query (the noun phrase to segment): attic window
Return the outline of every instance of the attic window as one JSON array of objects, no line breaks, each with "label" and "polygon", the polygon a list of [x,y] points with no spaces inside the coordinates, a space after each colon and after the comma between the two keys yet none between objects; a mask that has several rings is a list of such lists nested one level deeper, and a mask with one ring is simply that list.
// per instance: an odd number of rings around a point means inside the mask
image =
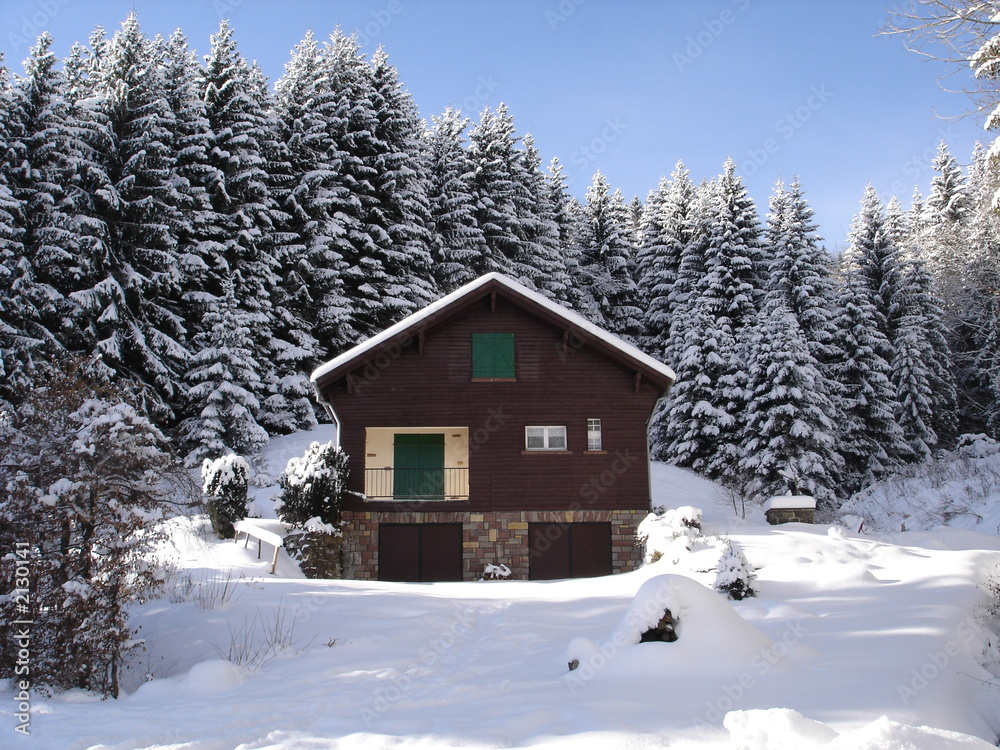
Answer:
[{"label": "attic window", "polygon": [[472,333],[472,378],[478,380],[514,380],[516,375],[515,364],[515,342],[514,333]]}]

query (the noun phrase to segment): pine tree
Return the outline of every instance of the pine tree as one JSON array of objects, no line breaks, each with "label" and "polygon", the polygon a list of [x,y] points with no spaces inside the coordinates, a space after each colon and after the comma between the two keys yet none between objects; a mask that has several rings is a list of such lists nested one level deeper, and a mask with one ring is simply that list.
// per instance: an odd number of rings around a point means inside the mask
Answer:
[{"label": "pine tree", "polygon": [[786,491],[813,495],[827,509],[834,509],[842,458],[837,454],[833,404],[828,394],[826,382],[793,313],[781,298],[775,296],[766,306],[750,339],[748,370],[748,405],[742,424],[740,471],[748,480],[748,491],[762,499]]},{"label": "pine tree", "polygon": [[517,186],[516,163],[518,155],[513,121],[505,105],[500,103],[495,112],[485,107],[478,121],[469,133],[469,154],[474,169],[473,192],[477,222],[485,241],[485,253],[470,266],[476,277],[489,272],[499,272],[515,275],[512,259],[521,256],[516,199]]},{"label": "pine tree", "polygon": [[71,295],[80,308],[81,323],[93,343],[93,351],[108,368],[140,385],[145,412],[168,422],[180,397],[178,385],[186,355],[186,333],[178,309],[180,283],[175,228],[180,200],[174,180],[174,162],[169,125],[173,118],[163,98],[162,70],[156,47],[142,34],[136,15],[131,13],[109,43],[94,86],[102,98],[99,111],[107,144],[91,143],[91,147],[103,154],[101,167],[106,181],[91,204],[92,219],[104,228],[100,242],[92,246],[92,282]]},{"label": "pine tree", "polygon": [[705,246],[705,277],[697,282],[696,290],[709,301],[709,309],[726,325],[730,326],[734,334],[745,326],[752,325],[765,283],[766,275],[761,244],[761,229],[755,205],[749,196],[741,177],[736,174],[734,160],[728,159],[715,191],[715,207]]},{"label": "pine tree", "polygon": [[458,111],[448,107],[441,115],[432,117],[432,126],[424,132],[424,149],[428,165],[428,193],[432,232],[432,255],[437,282],[442,291],[449,292],[476,278],[472,267],[485,253],[484,238],[476,218],[473,200],[473,167],[464,142],[464,134],[470,121]]},{"label": "pine tree", "polygon": [[182,434],[187,444],[193,446],[186,459],[188,466],[198,466],[206,459],[214,460],[230,453],[253,457],[268,441],[268,435],[258,422],[261,405],[255,394],[264,391],[259,374],[265,369],[255,359],[252,341],[253,316],[240,308],[232,282],[225,281],[223,293],[216,306],[206,315],[205,330],[196,337],[194,344],[197,348],[191,359],[191,367],[187,373],[189,412],[196,414],[181,423]]},{"label": "pine tree", "polygon": [[648,352],[656,357],[663,357],[667,349],[670,334],[673,304],[670,295],[678,281],[684,251],[693,241],[695,232],[694,217],[695,186],[682,162],[677,162],[669,183],[662,181],[657,189],[651,192],[644,208],[641,231],[642,243],[637,253],[638,286],[645,301],[645,345]]},{"label": "pine tree", "polygon": [[56,68],[52,36],[43,32],[24,63],[25,74],[10,91],[4,82],[6,146],[2,155],[9,198],[6,202],[11,221],[17,224],[9,234],[17,238],[17,244],[7,243],[4,249],[5,286],[9,285],[2,315],[5,325],[5,368],[9,386],[3,389],[7,398],[17,398],[16,393],[69,346],[76,344],[72,330],[65,323],[73,306],[66,298],[76,289],[88,270],[81,255],[77,200],[67,187],[73,182],[73,157],[80,152],[80,144],[74,137],[63,77]]},{"label": "pine tree", "polygon": [[840,452],[845,462],[844,476],[846,489],[850,493],[879,479],[910,456],[902,431],[894,419],[900,408],[890,378],[890,364],[882,354],[892,348],[882,332],[882,321],[867,287],[867,281],[857,269],[848,269],[839,297],[835,320],[837,357],[831,364],[831,371],[838,386],[835,403],[840,420]]},{"label": "pine tree", "polygon": [[31,335],[26,329],[37,322],[35,318],[36,310],[32,305],[23,310],[19,291],[15,289],[14,280],[19,276],[18,265],[24,261],[23,234],[23,205],[15,196],[10,184],[14,151],[9,128],[12,114],[12,94],[9,73],[0,54],[0,409],[11,404],[29,386],[33,350],[39,346],[39,340]]},{"label": "pine tree", "polygon": [[283,140],[287,144],[292,183],[281,204],[287,217],[283,228],[295,235],[295,241],[288,249],[282,271],[282,290],[285,308],[302,322],[314,339],[300,342],[312,354],[342,351],[359,337],[348,325],[350,303],[347,299],[342,275],[346,265],[341,249],[345,229],[340,214],[346,192],[338,168],[338,144],[330,134],[327,114],[333,105],[333,94],[323,79],[324,64],[315,41],[310,32],[297,46],[283,76],[276,84],[278,116]]},{"label": "pine tree", "polygon": [[[255,400],[263,405],[281,384],[283,372],[275,361],[280,351],[274,336],[278,324],[274,301],[280,299],[278,273],[282,267],[275,241],[285,216],[280,212],[270,188],[268,145],[278,140],[272,120],[268,117],[259,71],[254,71],[239,52],[230,25],[224,20],[211,40],[211,48],[200,82],[213,139],[211,143],[211,164],[224,178],[211,195],[213,208],[219,219],[219,241],[214,258],[208,258],[204,292],[217,299],[223,295],[225,286],[231,279],[237,304],[251,333],[250,346],[253,359],[260,367],[257,379],[247,383]],[[266,410],[259,415],[262,422],[277,429],[283,428],[284,415]],[[282,408],[287,400],[279,399]]]},{"label": "pine tree", "polygon": [[720,445],[730,442],[736,426],[735,415],[729,411],[723,379],[733,370],[731,363],[736,351],[736,342],[726,327],[719,326],[704,300],[697,300],[686,310],[683,325],[678,327],[683,331],[682,355],[673,366],[677,374],[677,380],[654,420],[650,435],[653,456],[659,460],[668,461],[714,478],[719,477],[717,459]]},{"label": "pine tree", "polygon": [[771,252],[770,272],[768,282],[768,297],[781,299],[793,314],[805,338],[811,354],[821,366],[830,358],[829,347],[832,341],[834,328],[832,320],[836,292],[831,259],[820,243],[813,220],[813,211],[806,201],[800,184],[796,178],[787,189],[779,182],[776,186],[767,223],[766,240]]},{"label": "pine tree", "polygon": [[554,203],[546,177],[541,170],[541,162],[539,154],[530,135],[523,137],[524,151],[521,157],[516,163],[518,189],[515,202],[520,219],[521,248],[519,257],[515,258],[515,267],[530,279],[534,287],[550,298],[562,300],[567,298],[570,281],[559,245],[560,239],[558,213],[562,210],[558,197]]},{"label": "pine tree", "polygon": [[620,191],[611,192],[605,176],[598,170],[588,191],[577,241],[581,249],[578,284],[585,292],[588,303],[588,317],[594,322],[627,339],[636,339],[642,334],[642,311],[636,306],[638,293],[629,270],[630,260],[634,252],[627,227],[625,206]]}]

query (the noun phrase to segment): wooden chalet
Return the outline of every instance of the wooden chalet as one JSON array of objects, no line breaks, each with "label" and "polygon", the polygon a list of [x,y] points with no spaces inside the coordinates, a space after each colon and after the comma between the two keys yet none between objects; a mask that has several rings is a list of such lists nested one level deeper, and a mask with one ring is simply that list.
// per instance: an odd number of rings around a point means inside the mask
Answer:
[{"label": "wooden chalet", "polygon": [[346,575],[353,578],[404,581],[474,580],[482,577],[487,564],[508,565],[512,578],[545,579],[601,575],[631,570],[642,561],[633,534],[650,507],[647,423],[656,404],[674,381],[671,369],[576,314],[503,275],[490,274],[477,279],[318,368],[311,376],[315,391],[337,425],[340,444],[350,458],[349,493],[344,503]]}]

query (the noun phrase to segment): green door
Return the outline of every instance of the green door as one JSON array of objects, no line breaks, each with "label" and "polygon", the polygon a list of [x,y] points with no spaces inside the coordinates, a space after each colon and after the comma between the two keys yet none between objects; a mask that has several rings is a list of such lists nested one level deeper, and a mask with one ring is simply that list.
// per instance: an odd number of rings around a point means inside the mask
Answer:
[{"label": "green door", "polygon": [[429,500],[442,500],[444,495],[444,434],[394,434],[394,465],[393,494],[396,499]]}]

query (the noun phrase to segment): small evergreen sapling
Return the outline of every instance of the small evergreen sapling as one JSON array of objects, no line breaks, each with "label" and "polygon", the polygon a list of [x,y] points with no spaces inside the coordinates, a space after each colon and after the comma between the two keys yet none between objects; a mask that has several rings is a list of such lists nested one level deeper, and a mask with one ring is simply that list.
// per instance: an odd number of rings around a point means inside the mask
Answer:
[{"label": "small evergreen sapling", "polygon": [[726,594],[730,599],[738,601],[755,596],[757,592],[752,584],[757,577],[754,569],[745,556],[742,545],[728,540],[716,567],[717,575],[713,587],[717,590]]},{"label": "small evergreen sapling", "polygon": [[202,465],[203,493],[209,497],[207,502],[208,512],[213,531],[220,539],[233,538],[235,534],[234,523],[247,515],[247,500],[249,480],[249,465],[245,459],[235,454],[229,454],[215,460],[205,459]]}]

